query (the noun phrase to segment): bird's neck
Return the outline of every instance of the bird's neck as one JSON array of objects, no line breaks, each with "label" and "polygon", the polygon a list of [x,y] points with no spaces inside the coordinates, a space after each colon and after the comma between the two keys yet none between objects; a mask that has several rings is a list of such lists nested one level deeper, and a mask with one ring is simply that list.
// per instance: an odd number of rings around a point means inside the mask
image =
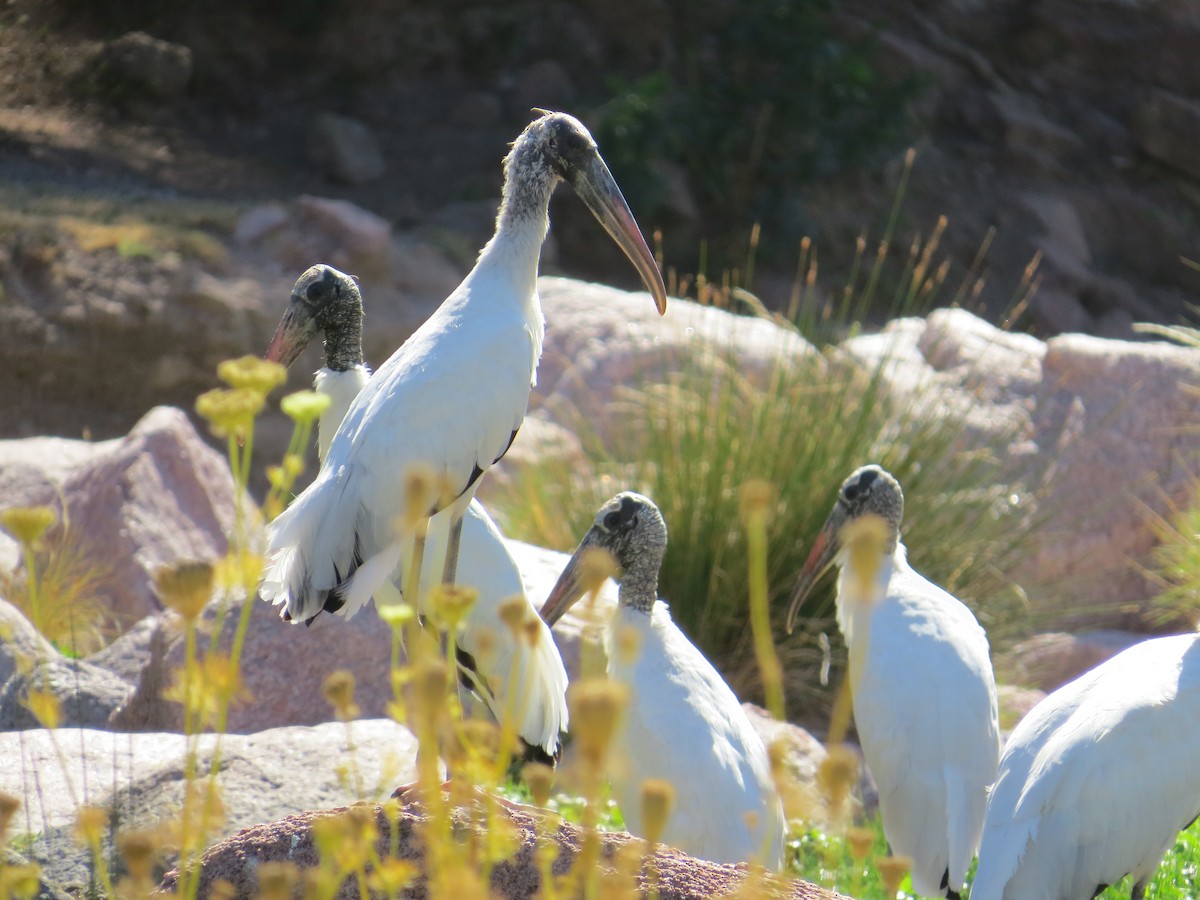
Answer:
[{"label": "bird's neck", "polygon": [[898,568],[906,565],[905,548],[899,541],[891,553],[882,553],[874,573],[860,571],[848,558],[840,568],[836,601],[837,621],[849,651],[852,686],[857,683],[866,657],[870,631],[870,620],[879,603],[885,600],[892,577]]},{"label": "bird's neck", "polygon": [[634,609],[649,615],[658,597],[658,569],[661,561],[656,561],[652,564],[644,556],[640,561],[624,571],[621,577],[618,594],[620,606],[630,609]]},{"label": "bird's neck", "polygon": [[317,372],[313,387],[316,391],[329,397],[331,401],[329,405],[321,414],[318,420],[317,433],[318,458],[323,461],[341,422],[353,401],[369,380],[371,374],[365,365],[360,364],[343,371],[335,371],[328,367],[322,369]]},{"label": "bird's neck", "polygon": [[837,601],[839,606],[860,606],[869,608],[884,598],[893,574],[898,567],[906,564],[906,557],[904,545],[898,542],[893,550],[881,553],[877,560],[861,568],[856,563],[848,554],[840,566],[838,585]]},{"label": "bird's neck", "polygon": [[343,372],[363,365],[362,340],[362,315],[349,315],[326,324],[324,330],[324,348],[327,368],[335,372]]}]

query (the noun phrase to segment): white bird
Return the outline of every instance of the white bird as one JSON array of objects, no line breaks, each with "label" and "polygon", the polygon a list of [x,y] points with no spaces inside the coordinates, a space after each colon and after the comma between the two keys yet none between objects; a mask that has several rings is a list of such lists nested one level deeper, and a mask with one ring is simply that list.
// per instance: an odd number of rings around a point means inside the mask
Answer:
[{"label": "white bird", "polygon": [[920,895],[957,897],[979,842],[988,788],[995,777],[1000,751],[997,695],[986,635],[966,605],[911,569],[899,536],[904,504],[901,487],[891,475],[875,464],[858,469],[843,482],[836,503],[820,532],[797,583],[786,622],[791,633],[800,604],[830,565],[838,564],[837,619],[847,645],[853,713],[864,756],[877,785],[884,832],[893,853],[911,858],[913,889]]},{"label": "white bird", "polygon": [[[471,685],[498,718],[509,710],[516,714],[516,731],[531,748],[539,748],[550,760],[558,755],[560,733],[566,729],[568,719],[565,697],[567,674],[550,633],[526,595],[520,572],[493,520],[479,501],[472,500],[464,519],[459,573],[464,583],[478,588],[480,595],[467,616],[459,642],[459,663]],[[326,364],[316,372],[314,389],[332,400],[318,421],[318,457],[324,460],[334,433],[350,405],[372,376],[362,357],[363,306],[360,290],[353,278],[328,265],[315,265],[296,281],[287,307],[267,351],[266,358],[290,366],[314,337],[323,332]],[[532,644],[516,635],[499,619],[499,607],[512,597],[521,597],[528,609],[527,619],[542,624],[540,638]],[[421,577],[425,591],[434,585],[437,558],[443,550],[435,545],[425,557]],[[442,531],[434,529],[435,542]]]},{"label": "white bird", "polygon": [[[424,539],[400,534],[395,521],[405,507],[406,475],[416,464],[430,467],[437,483],[451,485],[452,497],[431,500],[429,515],[446,511],[444,581],[453,583],[458,560],[462,521],[483,472],[504,455],[523,421],[545,331],[536,285],[539,256],[549,225],[547,212],[550,195],[560,181],[567,180],[637,267],[663,313],[667,294],[652,255],[589,133],[575,118],[554,112],[534,121],[519,135],[505,161],[505,183],[494,235],[463,282],[362,388],[339,425],[316,479],[270,526],[261,597],[282,606],[284,618],[307,619],[324,609],[349,615],[379,592],[388,600],[399,599],[395,587],[422,569]],[[422,598],[407,598],[420,609]]]},{"label": "white bird", "polygon": [[1190,634],[1146,640],[1124,651],[1044,698],[1017,725],[1005,746],[998,777],[989,799],[971,900],[1088,900],[1129,874],[1134,880],[1131,897],[1138,900],[1178,833],[1200,813],[1200,635]]},{"label": "white bird", "polygon": [[[644,834],[640,798],[644,779],[668,779],[675,788],[674,806],[660,840],[692,855],[723,864],[755,859],[776,870],[782,868],[785,821],[781,800],[775,788],[766,749],[737,698],[713,666],[672,621],[667,605],[657,599],[658,576],[667,543],[666,525],[655,503],[637,493],[623,492],[604,504],[541,609],[542,618],[553,625],[583,593],[580,560],[596,547],[609,553],[621,570],[618,605],[606,632],[609,677],[630,687],[629,705],[615,743],[611,777],[613,791],[630,833]],[[638,651],[632,655],[624,650],[632,633]]]}]

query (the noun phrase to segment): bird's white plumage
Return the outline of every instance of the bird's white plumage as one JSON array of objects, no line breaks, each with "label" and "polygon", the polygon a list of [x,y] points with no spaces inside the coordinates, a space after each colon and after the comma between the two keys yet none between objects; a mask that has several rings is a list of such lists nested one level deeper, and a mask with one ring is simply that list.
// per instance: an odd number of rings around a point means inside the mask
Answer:
[{"label": "bird's white plumage", "polygon": [[[650,613],[618,605],[607,632],[610,677],[631,687],[631,695],[625,722],[616,739],[611,777],[613,792],[631,832],[644,835],[641,818],[641,784],[646,777],[669,780],[675,787],[675,805],[661,840],[697,857],[725,864],[757,859],[777,871],[781,866],[786,825],[781,802],[775,790],[766,749],[735,695],[712,665],[676,626],[665,603],[658,601]],[[632,661],[624,660],[616,637],[625,627],[638,632],[640,649]]]},{"label": "bird's white plumage", "polygon": [[421,462],[464,493],[461,503],[465,507],[474,493],[467,483],[476,467],[486,469],[505,452],[525,413],[544,334],[544,323],[535,290],[537,259],[547,224],[544,216],[498,235],[485,247],[475,268],[429,319],[388,359],[352,402],[329,447],[317,479],[271,525],[268,536],[268,565],[259,594],[286,609],[293,619],[306,619],[321,610],[326,594],[348,576],[357,557],[366,562],[379,553],[389,553],[397,539],[393,520],[404,507],[405,470]]},{"label": "bird's white plumage", "polygon": [[336,371],[324,366],[316,372],[314,380],[314,390],[330,398],[330,404],[319,417],[317,427],[317,440],[318,460],[323,462],[328,453],[328,449],[341,422],[352,403],[369,381],[372,374],[368,367],[360,364],[342,371]]},{"label": "bird's white plumage", "polygon": [[911,857],[913,890],[925,896],[946,896],[942,881],[947,872],[950,889],[960,888],[979,842],[988,788],[994,778],[1000,752],[996,690],[986,635],[966,605],[914,571],[908,564],[904,545],[898,543],[895,552],[884,559],[869,597],[855,596],[852,585],[859,583],[847,562],[839,575],[838,620],[849,650],[854,717],[864,755],[879,790],[883,829],[893,853]]},{"label": "bird's white plumage", "polygon": [[1087,900],[1101,884],[1112,884],[1131,873],[1135,882],[1148,881],[1181,829],[1200,811],[1200,635],[1186,635],[1144,640],[1044,698],[1015,728],[1005,747],[996,783],[989,801],[971,900]]},{"label": "bird's white plumage", "polygon": [[[480,503],[473,499],[464,517],[459,566],[460,582],[480,591],[459,638],[460,646],[473,656],[490,695],[495,716],[511,716],[520,737],[551,755],[556,754],[560,735],[569,725],[566,701],[567,674],[548,627],[541,621],[527,595],[518,569],[495,522]],[[318,457],[324,460],[333,436],[354,399],[372,378],[368,367],[360,365],[341,372],[322,367],[316,374],[314,388],[332,399],[318,423]],[[436,520],[448,518],[448,510],[434,517],[421,573],[422,598],[440,579],[447,527],[438,527]],[[528,607],[527,618],[540,624],[539,637],[533,645],[515,635],[499,620],[498,608],[512,597],[522,598]],[[388,566],[362,599],[355,597],[338,612],[348,618],[374,593],[381,603],[402,599],[391,582],[394,566]]]}]

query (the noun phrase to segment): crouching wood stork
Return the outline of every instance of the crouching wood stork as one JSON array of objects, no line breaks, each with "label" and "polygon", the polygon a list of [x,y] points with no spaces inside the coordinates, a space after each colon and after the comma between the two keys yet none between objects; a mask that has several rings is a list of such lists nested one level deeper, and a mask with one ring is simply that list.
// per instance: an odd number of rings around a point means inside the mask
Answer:
[{"label": "crouching wood stork", "polygon": [[[629,686],[630,698],[621,729],[616,737],[611,779],[613,791],[631,833],[643,835],[640,793],[645,778],[665,779],[675,786],[675,802],[661,841],[698,857],[722,863],[757,860],[778,871],[782,865],[785,820],[781,801],[774,786],[767,751],[735,695],[713,666],[672,621],[667,605],[657,599],[658,577],[667,542],[667,527],[655,503],[637,493],[623,492],[604,504],[541,609],[542,618],[553,625],[583,594],[580,560],[595,547],[608,552],[619,567],[619,604],[606,632],[609,676]],[[632,655],[615,646],[626,641],[626,632],[637,635],[638,651]]]},{"label": "crouching wood stork", "polygon": [[[494,521],[477,499],[470,502],[464,520],[459,568],[463,582],[478,589],[480,595],[468,615],[459,642],[459,664],[467,680],[498,718],[504,710],[515,710],[517,732],[530,748],[538,748],[550,759],[557,757],[560,733],[567,728],[566,686],[568,677],[552,637],[526,595],[520,573]],[[363,307],[360,289],[352,277],[328,265],[317,265],[308,269],[297,281],[265,357],[289,367],[318,332],[324,336],[325,365],[317,371],[313,388],[332,400],[318,421],[318,458],[324,460],[332,438],[351,403],[372,376],[362,354]],[[527,619],[543,625],[538,641],[518,640],[498,616],[501,605],[512,597],[521,597],[528,609]],[[422,593],[434,585],[436,558],[445,550],[436,545],[443,530],[434,528],[432,551],[425,558],[421,575]]]},{"label": "crouching wood stork", "polygon": [[797,583],[786,620],[791,633],[800,604],[829,567],[838,565],[837,619],[847,645],[853,712],[865,759],[877,783],[884,832],[894,854],[911,857],[913,888],[919,895],[957,897],[979,842],[988,788],[995,776],[1000,752],[997,695],[986,635],[966,605],[911,569],[899,536],[904,504],[901,487],[891,475],[875,464],[856,469],[842,484],[834,508],[822,528]]},{"label": "crouching wood stork", "polygon": [[1088,900],[1129,874],[1134,880],[1131,896],[1137,900],[1177,836],[1200,812],[1200,635],[1188,634],[1147,640],[1124,651],[1044,698],[1017,725],[1005,746],[996,782],[989,798],[971,900]]}]

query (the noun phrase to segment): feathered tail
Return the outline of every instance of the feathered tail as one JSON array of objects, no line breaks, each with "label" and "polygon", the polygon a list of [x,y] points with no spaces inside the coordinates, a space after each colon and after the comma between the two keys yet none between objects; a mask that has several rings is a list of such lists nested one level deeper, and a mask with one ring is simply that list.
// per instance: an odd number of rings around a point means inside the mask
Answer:
[{"label": "feathered tail", "polygon": [[267,564],[259,590],[262,599],[282,607],[280,617],[295,622],[309,620],[325,609],[337,609],[342,603],[333,590],[351,576],[361,563],[358,535],[359,502],[350,467],[341,467],[335,474],[329,474],[323,469],[318,477],[268,528]]}]

